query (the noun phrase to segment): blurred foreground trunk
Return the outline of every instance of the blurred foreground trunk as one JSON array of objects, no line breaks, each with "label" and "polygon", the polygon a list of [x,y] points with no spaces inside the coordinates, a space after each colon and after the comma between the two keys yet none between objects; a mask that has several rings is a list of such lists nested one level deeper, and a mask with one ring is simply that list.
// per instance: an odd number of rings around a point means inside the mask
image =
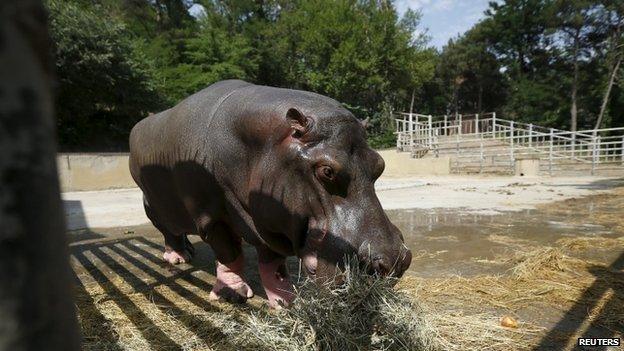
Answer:
[{"label": "blurred foreground trunk", "polygon": [[27,0],[1,0],[0,5],[0,255],[0,350],[79,350],[79,336],[71,289],[71,277],[56,167],[56,145],[51,92],[52,70],[46,14],[41,1]]}]

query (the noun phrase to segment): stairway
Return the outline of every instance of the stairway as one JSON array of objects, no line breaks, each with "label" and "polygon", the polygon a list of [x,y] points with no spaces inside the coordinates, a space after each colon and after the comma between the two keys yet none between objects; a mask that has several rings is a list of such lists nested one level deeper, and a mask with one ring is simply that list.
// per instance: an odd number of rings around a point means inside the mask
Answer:
[{"label": "stairway", "polygon": [[572,132],[511,121],[498,118],[492,113],[490,118],[485,118],[475,115],[474,119],[466,119],[450,120],[446,115],[442,121],[432,116],[403,114],[397,121],[397,150],[410,153],[411,157],[421,159],[448,157],[452,173],[464,173],[515,174],[518,160],[532,160],[538,173],[544,175],[624,175],[624,127],[585,131]]}]

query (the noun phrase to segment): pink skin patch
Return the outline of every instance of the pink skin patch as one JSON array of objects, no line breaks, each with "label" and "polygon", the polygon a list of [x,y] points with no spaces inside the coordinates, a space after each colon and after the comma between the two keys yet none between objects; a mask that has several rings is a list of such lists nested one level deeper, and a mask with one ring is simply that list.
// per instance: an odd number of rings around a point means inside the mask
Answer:
[{"label": "pink skin patch", "polygon": [[218,300],[222,298],[231,302],[244,302],[245,300],[254,296],[252,289],[249,286],[244,280],[243,275],[244,259],[242,253],[232,262],[228,264],[223,264],[217,261],[217,268],[216,270],[217,280],[209,296],[210,300]]},{"label": "pink skin patch", "polygon": [[259,262],[259,269],[261,280],[267,296],[270,307],[278,309],[281,308],[281,304],[287,306],[291,304],[295,297],[293,287],[286,269],[284,259],[277,259],[268,263]]},{"label": "pink skin patch", "polygon": [[173,265],[175,265],[190,262],[191,257],[186,251],[183,255],[173,250],[167,252],[167,251],[163,253],[163,259]]}]

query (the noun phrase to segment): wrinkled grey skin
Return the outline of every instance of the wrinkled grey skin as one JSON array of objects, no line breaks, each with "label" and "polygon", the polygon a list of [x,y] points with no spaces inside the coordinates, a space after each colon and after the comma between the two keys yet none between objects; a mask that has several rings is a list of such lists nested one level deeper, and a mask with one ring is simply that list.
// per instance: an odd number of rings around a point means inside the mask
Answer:
[{"label": "wrinkled grey skin", "polygon": [[409,266],[411,259],[400,232],[387,218],[374,192],[374,182],[383,172],[384,160],[366,144],[364,128],[358,120],[335,100],[309,92],[253,85],[242,81],[230,80],[216,83],[186,99],[173,108],[142,120],[133,128],[130,139],[130,166],[132,175],[144,193],[146,212],[154,224],[165,236],[166,250],[192,251],[185,234],[198,234],[212,246],[219,261],[223,263],[231,262],[239,256],[241,239],[257,248],[260,261],[295,255],[303,259],[306,270],[310,275],[324,279],[332,276],[345,255],[356,254],[376,272],[385,275],[400,276]]}]

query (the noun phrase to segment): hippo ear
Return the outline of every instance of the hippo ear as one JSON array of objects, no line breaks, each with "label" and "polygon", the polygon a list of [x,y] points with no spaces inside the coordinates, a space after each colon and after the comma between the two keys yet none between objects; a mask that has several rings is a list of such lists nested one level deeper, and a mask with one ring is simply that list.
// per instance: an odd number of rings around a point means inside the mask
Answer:
[{"label": "hippo ear", "polygon": [[287,112],[286,116],[293,130],[293,137],[298,138],[302,137],[304,135],[308,132],[310,125],[310,119],[304,116],[298,109],[294,108],[290,108]]},{"label": "hippo ear", "polygon": [[369,129],[367,128],[371,127],[370,121],[370,117],[366,117],[366,119],[360,121],[361,124],[364,129]]}]

